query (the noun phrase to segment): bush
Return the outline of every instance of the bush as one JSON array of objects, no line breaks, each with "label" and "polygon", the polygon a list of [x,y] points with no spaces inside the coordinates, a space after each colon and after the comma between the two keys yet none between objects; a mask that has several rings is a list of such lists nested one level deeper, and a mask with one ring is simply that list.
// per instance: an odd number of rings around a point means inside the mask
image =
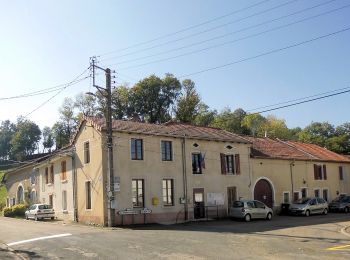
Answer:
[{"label": "bush", "polygon": [[12,207],[5,207],[3,211],[5,217],[23,217],[25,216],[25,212],[27,208],[27,205],[23,204],[19,204]]}]

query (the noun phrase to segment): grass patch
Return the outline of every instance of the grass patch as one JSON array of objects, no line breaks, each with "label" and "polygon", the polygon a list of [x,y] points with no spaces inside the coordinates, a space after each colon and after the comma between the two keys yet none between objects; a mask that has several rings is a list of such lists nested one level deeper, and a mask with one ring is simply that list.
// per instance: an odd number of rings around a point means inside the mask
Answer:
[{"label": "grass patch", "polygon": [[[0,212],[2,211],[2,207],[6,205],[7,192],[5,186],[0,183]],[[0,172],[0,180],[1,180],[4,174],[3,172]]]}]

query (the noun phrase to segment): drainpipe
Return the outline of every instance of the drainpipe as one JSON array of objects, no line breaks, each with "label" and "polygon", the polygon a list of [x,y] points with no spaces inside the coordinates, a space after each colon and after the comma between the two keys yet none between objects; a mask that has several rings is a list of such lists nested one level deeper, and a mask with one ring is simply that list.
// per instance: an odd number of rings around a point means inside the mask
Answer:
[{"label": "drainpipe", "polygon": [[78,222],[78,218],[77,201],[77,179],[76,164],[75,147],[73,149],[71,159],[72,157],[72,173],[73,191],[73,202],[74,218],[74,222]]},{"label": "drainpipe", "polygon": [[290,170],[291,184],[292,198],[294,197],[294,191],[293,176],[293,172],[294,160],[290,162]]},{"label": "drainpipe", "polygon": [[185,201],[184,205],[185,217],[185,221],[188,220],[188,207],[187,190],[187,177],[186,160],[186,137],[184,134],[184,136],[182,139],[182,157],[183,183],[183,192]]}]

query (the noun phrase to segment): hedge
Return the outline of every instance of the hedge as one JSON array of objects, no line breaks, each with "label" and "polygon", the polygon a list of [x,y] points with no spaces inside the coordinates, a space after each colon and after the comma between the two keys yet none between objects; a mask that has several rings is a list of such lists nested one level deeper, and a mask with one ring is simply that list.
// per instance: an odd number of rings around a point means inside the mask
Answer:
[{"label": "hedge", "polygon": [[20,204],[10,207],[5,207],[3,210],[4,216],[7,217],[24,217],[25,215],[25,211],[26,211],[28,206],[24,204]]}]

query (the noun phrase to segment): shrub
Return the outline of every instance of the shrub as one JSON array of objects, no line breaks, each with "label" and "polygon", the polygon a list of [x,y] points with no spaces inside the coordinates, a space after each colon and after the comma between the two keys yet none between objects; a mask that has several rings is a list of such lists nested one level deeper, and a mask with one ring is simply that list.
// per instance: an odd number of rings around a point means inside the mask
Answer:
[{"label": "shrub", "polygon": [[25,216],[25,212],[27,208],[27,205],[23,204],[19,204],[12,207],[5,207],[3,211],[5,217],[23,217]]}]

